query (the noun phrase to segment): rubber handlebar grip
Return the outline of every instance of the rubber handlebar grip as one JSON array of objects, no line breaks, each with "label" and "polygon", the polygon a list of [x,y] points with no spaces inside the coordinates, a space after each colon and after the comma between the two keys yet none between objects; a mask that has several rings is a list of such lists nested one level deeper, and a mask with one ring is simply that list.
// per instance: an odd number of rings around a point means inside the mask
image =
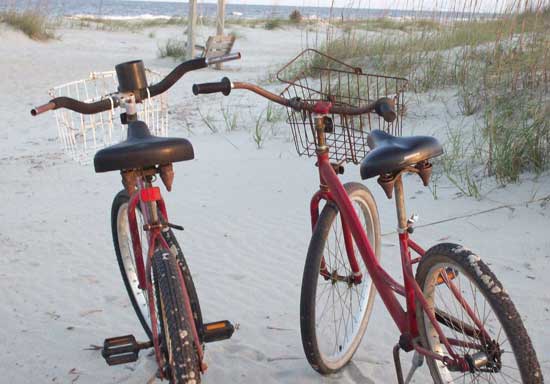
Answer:
[{"label": "rubber handlebar grip", "polygon": [[221,93],[226,96],[230,94],[232,88],[232,84],[230,80],[225,76],[220,82],[206,83],[198,84],[194,84],[192,88],[193,94],[196,95],[202,94]]},{"label": "rubber handlebar grip", "polygon": [[395,111],[395,103],[393,99],[387,98],[381,98],[376,101],[375,106],[375,110],[377,114],[381,117],[387,122],[392,122],[396,119],[397,115]]}]

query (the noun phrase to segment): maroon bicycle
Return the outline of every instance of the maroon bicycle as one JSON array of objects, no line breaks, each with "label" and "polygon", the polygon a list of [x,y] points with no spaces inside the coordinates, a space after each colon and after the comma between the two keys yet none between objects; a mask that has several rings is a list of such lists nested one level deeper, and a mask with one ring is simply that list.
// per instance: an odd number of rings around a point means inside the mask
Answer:
[{"label": "maroon bicycle", "polygon": [[137,105],[149,98],[165,92],[187,72],[203,68],[213,64],[240,58],[240,54],[190,60],[179,65],[161,81],[152,85],[148,85],[142,60],[123,63],[116,66],[119,87],[118,91],[92,103],[88,103],[66,97],[58,97],[30,112],[33,116],[59,108],[65,108],[84,114],[95,114],[121,107],[126,111],[121,116],[122,123],[127,125],[127,140],[98,151],[94,158],[95,172],[120,171],[124,188],[114,198],[111,213],[112,236],[116,255],[124,283],[134,310],[149,340],[145,342],[137,342],[133,335],[105,339],[102,354],[109,366],[137,361],[140,350],[153,347],[158,365],[158,376],[173,383],[201,383],[201,374],[208,368],[203,360],[204,343],[230,338],[234,331],[233,325],[227,320],[210,323],[203,323],[199,301],[187,262],[172,230],[183,230],[181,226],[171,223],[159,187],[153,185],[158,175],[169,192],[172,186],[174,175],[172,163],[194,159],[193,147],[188,140],[181,138],[159,137],[151,135],[146,123],[138,119]]},{"label": "maroon bicycle", "polygon": [[[195,94],[220,92],[227,96],[235,89],[249,90],[285,107],[298,153],[316,157],[321,188],[313,195],[310,207],[313,232],[305,264],[301,291],[300,320],[303,348],[312,367],[323,375],[337,371],[350,361],[365,334],[377,290],[401,335],[393,350],[398,382],[409,383],[416,369],[426,360],[434,383],[490,382],[507,383],[543,383],[542,373],[528,334],[509,295],[489,268],[475,253],[457,244],[442,243],[425,250],[412,240],[415,218],[406,215],[402,176],[408,172],[419,175],[424,185],[428,185],[432,169],[431,159],[444,153],[436,138],[425,136],[401,137],[406,78],[370,75],[315,50],[306,50],[281,70],[277,77],[288,85],[280,96],[252,84],[231,81],[225,77],[220,83],[197,84],[192,88]],[[377,206],[369,189],[359,183],[341,183],[338,177],[346,163],[359,163],[362,179],[377,177],[388,198],[395,196],[403,278],[403,284],[396,281],[380,264],[381,238]],[[399,357],[400,349],[415,352],[411,371],[404,378]],[[405,308],[400,304],[397,295],[405,297]],[[321,200],[326,202],[319,214]]]}]

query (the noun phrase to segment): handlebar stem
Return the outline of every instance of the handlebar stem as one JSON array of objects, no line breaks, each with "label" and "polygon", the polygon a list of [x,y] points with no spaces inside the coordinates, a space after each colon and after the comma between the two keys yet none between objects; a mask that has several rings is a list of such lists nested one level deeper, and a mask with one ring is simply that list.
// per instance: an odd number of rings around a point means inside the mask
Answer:
[{"label": "handlebar stem", "polygon": [[136,99],[134,94],[130,93],[123,96],[121,100],[120,106],[125,109],[125,117],[121,114],[121,124],[127,124],[130,122],[137,120],[137,116]]},{"label": "handlebar stem", "polygon": [[315,114],[314,118],[314,122],[316,130],[317,140],[317,151],[321,152],[325,152],[329,149],[328,148],[326,144],[325,123],[325,114]]},{"label": "handlebar stem", "polygon": [[120,106],[124,108],[127,114],[128,115],[132,115],[136,114],[136,100],[134,95],[132,94],[128,94],[120,98],[121,102],[120,101]]}]

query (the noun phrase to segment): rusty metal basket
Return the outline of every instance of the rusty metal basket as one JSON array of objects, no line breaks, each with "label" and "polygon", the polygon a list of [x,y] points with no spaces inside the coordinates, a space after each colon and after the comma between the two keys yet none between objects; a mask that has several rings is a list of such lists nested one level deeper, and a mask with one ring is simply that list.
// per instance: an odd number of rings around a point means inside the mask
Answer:
[{"label": "rusty metal basket", "polygon": [[[335,105],[362,107],[382,97],[389,97],[395,100],[397,119],[392,123],[387,123],[375,113],[357,116],[341,115],[332,114],[333,129],[326,133],[326,142],[329,147],[330,159],[339,163],[359,163],[368,152],[367,141],[368,133],[373,129],[380,129],[395,135],[402,135],[402,120],[404,112],[404,94],[408,81],[404,78],[363,73],[360,68],[354,67],[313,49],[307,49],[294,58],[277,73],[278,80],[289,85],[281,93],[282,97],[291,98],[297,97],[307,102],[330,101]],[[311,113],[298,111],[287,107],[288,119],[298,155],[315,156],[316,142],[315,130]]]}]

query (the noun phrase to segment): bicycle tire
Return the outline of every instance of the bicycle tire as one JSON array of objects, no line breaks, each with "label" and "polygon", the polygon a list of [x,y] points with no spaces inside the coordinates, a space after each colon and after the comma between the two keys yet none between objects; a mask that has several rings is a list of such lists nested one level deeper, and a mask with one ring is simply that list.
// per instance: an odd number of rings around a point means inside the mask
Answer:
[{"label": "bicycle tire", "polygon": [[[117,260],[124,284],[132,305],[140,323],[149,339],[152,340],[152,336],[149,317],[149,311],[146,301],[147,295],[145,290],[140,290],[137,287],[137,277],[127,272],[128,262],[133,262],[133,251],[128,226],[127,209],[130,198],[126,190],[121,190],[115,197],[112,204],[111,215],[111,222],[113,242]],[[177,255],[177,260],[180,266],[186,285],[190,300],[196,326],[202,341],[203,329],[202,314],[197,293],[192,278],[190,270],[180,246],[172,230],[169,230],[161,232],[173,252]],[[142,251],[146,253],[147,247],[147,242],[145,239],[142,243]],[[141,214],[138,203],[137,211],[138,220]],[[138,223],[138,227],[143,227]]]},{"label": "bicycle tire", "polygon": [[[374,302],[376,290],[368,273],[359,252],[354,244],[356,258],[362,270],[363,278],[361,283],[351,285],[347,283],[349,291],[350,309],[353,303],[353,294],[352,287],[361,287],[361,291],[357,290],[357,306],[359,310],[357,319],[349,317],[347,323],[344,319],[344,328],[351,324],[356,326],[346,345],[347,328],[345,328],[344,342],[339,344],[338,334],[340,329],[335,327],[335,357],[329,356],[324,345],[326,338],[331,336],[322,334],[322,318],[326,315],[327,303],[321,312],[317,306],[317,301],[324,296],[329,286],[326,279],[320,273],[322,260],[325,260],[325,266],[334,268],[331,276],[337,276],[341,267],[345,269],[344,273],[352,274],[347,258],[339,263],[331,257],[329,236],[335,222],[334,228],[338,227],[338,207],[332,202],[328,202],[323,208],[312,235],[305,264],[302,282],[300,308],[300,325],[303,348],[309,363],[316,371],[322,374],[328,374],[338,371],[350,361],[358,347],[365,333]],[[344,187],[352,202],[359,203],[368,237],[377,258],[380,258],[380,226],[376,203],[370,191],[360,183],[346,183]],[[331,280],[330,284],[334,287],[340,297],[339,281]],[[317,296],[319,283],[327,283],[321,288],[319,298]],[[334,229],[336,239],[333,243],[338,243],[338,235]],[[334,298],[334,291],[327,294]],[[326,248],[328,257],[324,258]],[[337,319],[333,313],[335,324]],[[340,326],[342,321],[343,315],[340,319]],[[321,315],[317,318],[319,311]]]},{"label": "bicycle tire", "polygon": [[153,276],[157,293],[157,305],[159,317],[158,321],[162,325],[161,348],[165,355],[166,367],[165,371],[171,384],[197,384],[201,383],[200,370],[200,362],[198,357],[196,344],[193,336],[192,323],[187,314],[185,307],[185,298],[179,276],[179,265],[174,255],[167,250],[159,249],[154,253],[152,264]]},{"label": "bicycle tire", "polygon": [[[448,337],[450,331],[454,339],[462,341],[464,346],[456,346],[462,356],[472,356],[479,352],[488,356],[488,362],[481,368],[485,370],[497,370],[497,372],[481,372],[478,368],[466,373],[454,372],[437,360],[427,357],[428,368],[435,383],[460,382],[468,382],[466,376],[471,377],[472,381],[479,382],[483,379],[489,382],[520,382],[534,384],[543,383],[542,373],[530,339],[519,315],[510,297],[500,282],[485,263],[476,255],[469,250],[457,244],[443,243],[430,248],[422,258],[417,268],[416,279],[430,307],[435,313],[444,314],[443,319],[461,319],[453,326],[451,320],[440,320],[441,327]],[[490,335],[491,341],[485,344],[478,338],[467,336],[467,326],[477,329],[458,300],[452,303],[453,293],[439,277],[442,271],[451,271],[453,285],[459,289],[463,298],[476,314]],[[418,302],[416,313],[421,342],[425,348],[444,355],[448,355],[426,314]],[[485,300],[483,304],[477,302],[476,295],[478,291]],[[514,362],[518,371],[509,370]],[[495,326],[496,322],[502,327],[497,332]],[[483,377],[493,373],[500,377]],[[462,308],[465,312],[461,314],[454,313]],[[508,351],[513,356],[513,360],[508,359]],[[474,299],[469,298],[470,293]]]}]

